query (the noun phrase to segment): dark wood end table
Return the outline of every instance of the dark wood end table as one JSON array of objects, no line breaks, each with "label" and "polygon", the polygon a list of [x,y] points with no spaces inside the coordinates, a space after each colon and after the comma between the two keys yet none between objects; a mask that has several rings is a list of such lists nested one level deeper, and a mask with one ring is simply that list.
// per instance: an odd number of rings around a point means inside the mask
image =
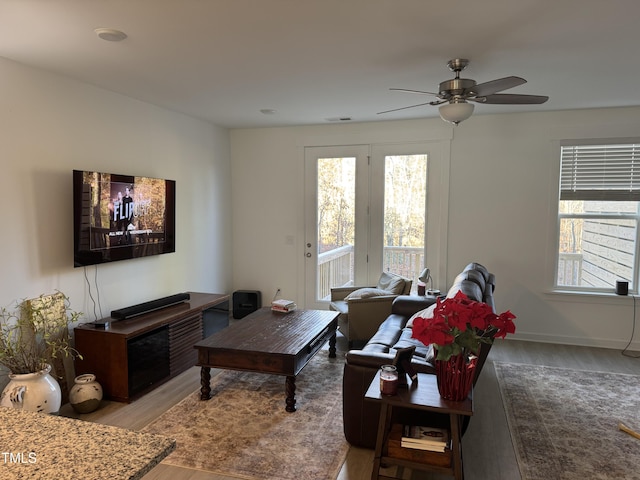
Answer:
[{"label": "dark wood end table", "polygon": [[267,306],[252,313],[228,327],[195,344],[194,348],[198,350],[198,366],[201,366],[201,400],[207,400],[211,397],[210,368],[219,368],[281,375],[285,376],[286,411],[292,412],[296,411],[295,388],[295,380],[297,375],[326,342],[329,341],[329,357],[336,357],[336,340],[337,318],[340,312],[315,310],[298,310],[288,313],[272,312]]},{"label": "dark wood end table", "polygon": [[[381,402],[381,406],[372,475],[371,480],[390,480],[396,478],[380,475],[380,467],[382,463],[386,465],[397,465],[419,470],[429,470],[451,475],[457,480],[464,479],[462,459],[461,434],[461,416],[473,416],[473,392],[464,400],[460,402],[449,401],[442,398],[439,394],[435,375],[419,373],[417,383],[409,384],[408,388],[398,388],[398,395],[388,396],[380,394],[380,381],[378,372],[369,387],[365,395],[366,400]],[[451,449],[441,453],[409,449],[404,449],[389,451],[389,436],[391,429],[391,414],[394,407],[434,412],[449,415],[451,440]]]}]

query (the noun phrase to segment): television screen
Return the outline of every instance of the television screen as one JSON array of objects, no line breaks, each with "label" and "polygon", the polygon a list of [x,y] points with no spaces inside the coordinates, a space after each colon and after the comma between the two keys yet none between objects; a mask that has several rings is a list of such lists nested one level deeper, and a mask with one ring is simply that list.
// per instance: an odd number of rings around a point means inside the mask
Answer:
[{"label": "television screen", "polygon": [[73,170],[74,235],[74,266],[78,267],[134,258],[175,252],[175,181],[155,178],[96,172]]}]

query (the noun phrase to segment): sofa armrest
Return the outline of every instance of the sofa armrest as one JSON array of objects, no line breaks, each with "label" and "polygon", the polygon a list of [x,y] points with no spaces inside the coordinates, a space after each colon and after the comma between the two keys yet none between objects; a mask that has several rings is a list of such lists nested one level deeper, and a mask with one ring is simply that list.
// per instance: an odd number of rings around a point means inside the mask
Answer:
[{"label": "sofa armrest", "polygon": [[376,443],[377,431],[377,422],[380,415],[380,406],[377,402],[365,401],[364,396],[378,369],[375,369],[345,363],[343,377],[343,425],[345,437],[350,444],[359,447],[373,449]]},{"label": "sofa armrest", "polygon": [[351,350],[346,353],[345,358],[346,363],[350,365],[356,365],[362,367],[373,369],[375,373],[382,365],[391,364],[395,357],[395,353],[371,352],[365,352],[362,350]]},{"label": "sofa armrest", "polygon": [[[382,365],[388,364],[392,364],[396,354],[395,351],[387,353],[362,350],[351,350],[345,355],[346,364],[373,370],[374,374]],[[412,361],[413,368],[418,372],[422,373],[435,374],[435,369],[433,365],[423,359],[415,357]]]},{"label": "sofa armrest", "polygon": [[396,297],[392,305],[392,313],[408,317],[410,317],[414,314],[436,303],[436,296],[419,296],[401,295]]}]

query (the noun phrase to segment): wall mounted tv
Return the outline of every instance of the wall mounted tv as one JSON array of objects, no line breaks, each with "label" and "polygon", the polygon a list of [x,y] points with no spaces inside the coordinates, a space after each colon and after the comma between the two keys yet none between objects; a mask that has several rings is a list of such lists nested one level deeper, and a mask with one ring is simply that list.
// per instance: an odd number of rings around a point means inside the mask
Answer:
[{"label": "wall mounted tv", "polygon": [[74,266],[78,267],[167,253],[175,252],[175,181],[155,178],[96,172],[73,170],[74,251]]}]

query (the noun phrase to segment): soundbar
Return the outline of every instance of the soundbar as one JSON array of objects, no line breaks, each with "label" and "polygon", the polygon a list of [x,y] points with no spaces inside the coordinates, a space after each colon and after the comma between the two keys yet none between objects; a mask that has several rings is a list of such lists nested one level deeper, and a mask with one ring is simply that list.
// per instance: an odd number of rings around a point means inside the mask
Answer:
[{"label": "soundbar", "polygon": [[111,317],[116,320],[126,320],[142,314],[147,313],[180,303],[190,299],[190,293],[181,293],[146,302],[117,310],[111,311]]}]

